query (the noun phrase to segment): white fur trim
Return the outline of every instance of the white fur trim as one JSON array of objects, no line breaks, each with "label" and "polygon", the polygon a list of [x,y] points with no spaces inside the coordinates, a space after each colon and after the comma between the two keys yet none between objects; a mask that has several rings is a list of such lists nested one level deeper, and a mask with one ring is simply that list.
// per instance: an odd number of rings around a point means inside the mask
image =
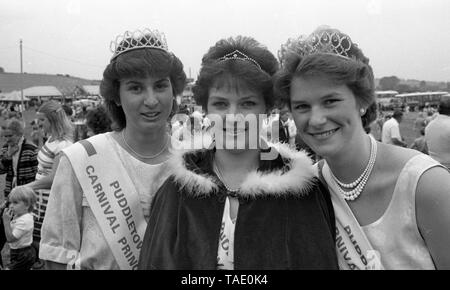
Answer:
[{"label": "white fur trim", "polygon": [[168,162],[168,165],[171,171],[171,174],[175,177],[175,181],[180,185],[182,189],[184,188],[191,194],[196,197],[207,196],[214,191],[218,190],[218,185],[207,175],[202,175],[191,171],[187,169],[183,156],[188,153],[196,151],[195,148],[191,150],[173,150],[172,153],[173,155]]},{"label": "white fur trim", "polygon": [[288,163],[291,168],[283,174],[281,170],[276,170],[266,174],[256,171],[249,174],[246,179],[241,185],[239,194],[250,197],[254,197],[268,194],[272,195],[281,196],[285,194],[292,193],[303,195],[307,193],[312,184],[312,179],[315,175],[314,173],[313,160],[303,151],[298,151],[291,149],[286,143],[278,143],[272,145]]},{"label": "white fur trim", "polygon": [[[269,173],[263,173],[254,171],[249,174],[240,187],[239,195],[247,197],[253,197],[269,195],[281,196],[287,194],[293,194],[303,195],[307,193],[312,184],[312,180],[315,176],[313,162],[311,158],[304,152],[291,149],[287,144],[278,143],[276,144],[271,144],[280,154],[291,168],[283,174],[282,170],[275,170]],[[219,189],[212,176],[195,173],[187,169],[183,156],[188,153],[196,151],[197,150],[177,150],[173,152],[173,156],[169,162],[169,165],[177,183],[183,188],[186,188],[189,193],[196,197],[206,196]]]}]

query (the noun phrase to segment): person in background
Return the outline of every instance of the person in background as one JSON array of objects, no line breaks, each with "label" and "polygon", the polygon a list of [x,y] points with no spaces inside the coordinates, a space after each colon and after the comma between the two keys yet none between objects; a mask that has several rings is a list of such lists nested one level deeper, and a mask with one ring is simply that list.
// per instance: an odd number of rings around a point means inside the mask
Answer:
[{"label": "person in background", "polygon": [[31,246],[33,239],[33,234],[34,222],[32,212],[36,201],[36,197],[34,193],[30,188],[23,186],[18,186],[12,190],[9,196],[10,205],[8,209],[5,209],[2,215],[2,218],[4,226],[4,232],[10,248],[10,262],[6,268],[10,270],[30,270],[35,261],[36,257],[35,249]]},{"label": "person in background", "polygon": [[69,119],[72,121],[73,111],[71,107],[69,105],[65,104],[63,105],[62,106],[62,107]]},{"label": "person in background", "polygon": [[[297,130],[293,121],[290,117],[290,113],[288,108],[287,107],[280,109],[280,116],[278,122],[278,140],[272,139],[272,142],[277,142],[286,143],[292,146],[295,146],[295,141]],[[272,125],[272,130],[277,127]],[[274,136],[274,134],[271,135]]]},{"label": "person in background", "polygon": [[440,102],[438,111],[439,113],[436,118],[429,123],[425,129],[425,139],[428,146],[430,156],[448,168],[450,168],[450,97],[442,97]]},{"label": "person in background", "polygon": [[[6,140],[0,152],[0,174],[6,174],[5,181],[4,196],[6,200],[12,189],[16,186],[26,184],[35,180],[38,162],[37,159],[37,147],[31,143],[23,136],[24,132],[23,123],[16,119],[10,119],[3,128],[2,133],[2,137]],[[4,224],[0,221],[0,251],[3,249],[6,239],[3,228]],[[0,266],[2,262],[0,257]]]},{"label": "person in background", "polygon": [[421,129],[424,129],[426,126],[426,117],[425,119],[426,112],[424,111],[420,111],[417,116],[417,117],[414,122],[413,129],[416,135],[416,137],[420,137],[421,135]]},{"label": "person in background", "polygon": [[425,128],[420,129],[421,137],[415,139],[411,145],[410,144],[409,148],[412,149],[416,150],[425,154],[429,154],[428,148],[425,137]]},{"label": "person in background", "polygon": [[425,127],[433,120],[437,117],[437,114],[435,114],[435,109],[432,107],[431,106],[427,112],[427,117],[425,119],[424,123]]},{"label": "person in background", "polygon": [[35,120],[34,120],[30,123],[32,130],[30,134],[31,140],[37,147],[39,149],[41,148],[46,141],[47,139],[43,130],[42,126],[36,118]]},{"label": "person in background", "polygon": [[87,138],[95,135],[104,133],[112,131],[111,125],[112,123],[110,118],[107,113],[106,108],[102,105],[101,105],[89,111],[86,116]]},{"label": "person in background", "polygon": [[191,146],[198,146],[201,148],[207,148],[212,141],[210,134],[204,130],[202,123],[204,117],[200,114],[195,114],[194,115],[195,111],[178,129],[173,132],[172,137],[177,140],[181,142],[185,142]]},{"label": "person in background", "polygon": [[392,118],[391,118],[383,124],[382,133],[382,142],[386,144],[390,144],[399,146],[403,147],[407,147],[407,145],[402,139],[400,132],[399,124],[401,123],[403,117],[403,113],[401,111],[397,110],[393,113]]},{"label": "person in background", "polygon": [[16,119],[12,119],[7,122],[2,131],[2,135],[5,139],[5,143],[0,152],[0,174],[6,174],[6,180],[4,194],[6,199],[13,187],[20,185],[23,185],[35,180],[38,162],[37,159],[37,147],[28,141],[24,136],[24,130],[23,123]]},{"label": "person in background", "polygon": [[[42,104],[37,113],[38,120],[43,129],[44,133],[48,135],[48,139],[40,149],[37,156],[38,164],[38,168],[35,177],[35,181],[29,183],[25,185],[34,190],[37,195],[37,201],[35,209],[33,213],[35,218],[33,247],[39,252],[39,244],[41,237],[41,228],[45,215],[51,187],[52,187],[56,169],[59,163],[60,155],[61,150],[70,146],[73,142],[73,126],[66,113],[59,102],[53,101],[47,101]],[[36,265],[32,267],[37,269],[43,267],[42,261],[37,261]]]}]

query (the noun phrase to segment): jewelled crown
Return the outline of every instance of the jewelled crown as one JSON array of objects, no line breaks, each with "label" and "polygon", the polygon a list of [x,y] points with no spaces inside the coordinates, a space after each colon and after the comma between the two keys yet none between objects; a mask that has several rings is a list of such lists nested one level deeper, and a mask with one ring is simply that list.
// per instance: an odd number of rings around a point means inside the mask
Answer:
[{"label": "jewelled crown", "polygon": [[286,44],[282,45],[278,53],[279,59],[284,59],[288,52],[294,52],[303,57],[308,55],[317,54],[331,54],[350,59],[356,59],[356,56],[352,55],[351,52],[352,47],[357,46],[351,41],[350,37],[335,29],[330,28],[326,26],[322,26],[317,29],[307,37],[301,36],[296,39],[289,39]]},{"label": "jewelled crown", "polygon": [[121,35],[117,36],[115,40],[110,43],[110,48],[113,53],[111,60],[113,60],[118,56],[128,51],[137,49],[148,48],[159,49],[168,52],[168,48],[166,40],[164,33],[146,28],[142,30],[135,30],[134,32],[128,31]]}]

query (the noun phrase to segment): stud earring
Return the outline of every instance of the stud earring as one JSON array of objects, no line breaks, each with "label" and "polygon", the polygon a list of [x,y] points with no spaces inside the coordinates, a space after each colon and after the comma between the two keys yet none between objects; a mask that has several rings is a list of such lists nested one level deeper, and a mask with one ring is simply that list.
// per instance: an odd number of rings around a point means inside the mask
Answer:
[{"label": "stud earring", "polygon": [[360,115],[363,116],[366,112],[367,111],[363,108],[361,108],[360,111]]}]

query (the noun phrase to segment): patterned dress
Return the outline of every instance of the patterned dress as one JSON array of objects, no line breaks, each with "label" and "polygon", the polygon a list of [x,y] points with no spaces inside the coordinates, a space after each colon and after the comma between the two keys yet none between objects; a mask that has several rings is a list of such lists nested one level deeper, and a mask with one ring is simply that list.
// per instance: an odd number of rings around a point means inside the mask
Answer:
[{"label": "patterned dress", "polygon": [[[36,175],[36,180],[39,180],[51,174],[54,161],[56,157],[60,152],[63,149],[71,145],[73,143],[68,140],[57,140],[50,142],[51,138],[43,145],[39,152],[37,157],[38,163],[38,167]],[[37,200],[35,208],[33,212],[35,219],[35,223],[33,235],[34,239],[36,242],[40,241],[41,235],[41,229],[45,214],[49,196],[50,192],[50,188],[46,189],[41,189],[36,191],[37,195]]]}]

